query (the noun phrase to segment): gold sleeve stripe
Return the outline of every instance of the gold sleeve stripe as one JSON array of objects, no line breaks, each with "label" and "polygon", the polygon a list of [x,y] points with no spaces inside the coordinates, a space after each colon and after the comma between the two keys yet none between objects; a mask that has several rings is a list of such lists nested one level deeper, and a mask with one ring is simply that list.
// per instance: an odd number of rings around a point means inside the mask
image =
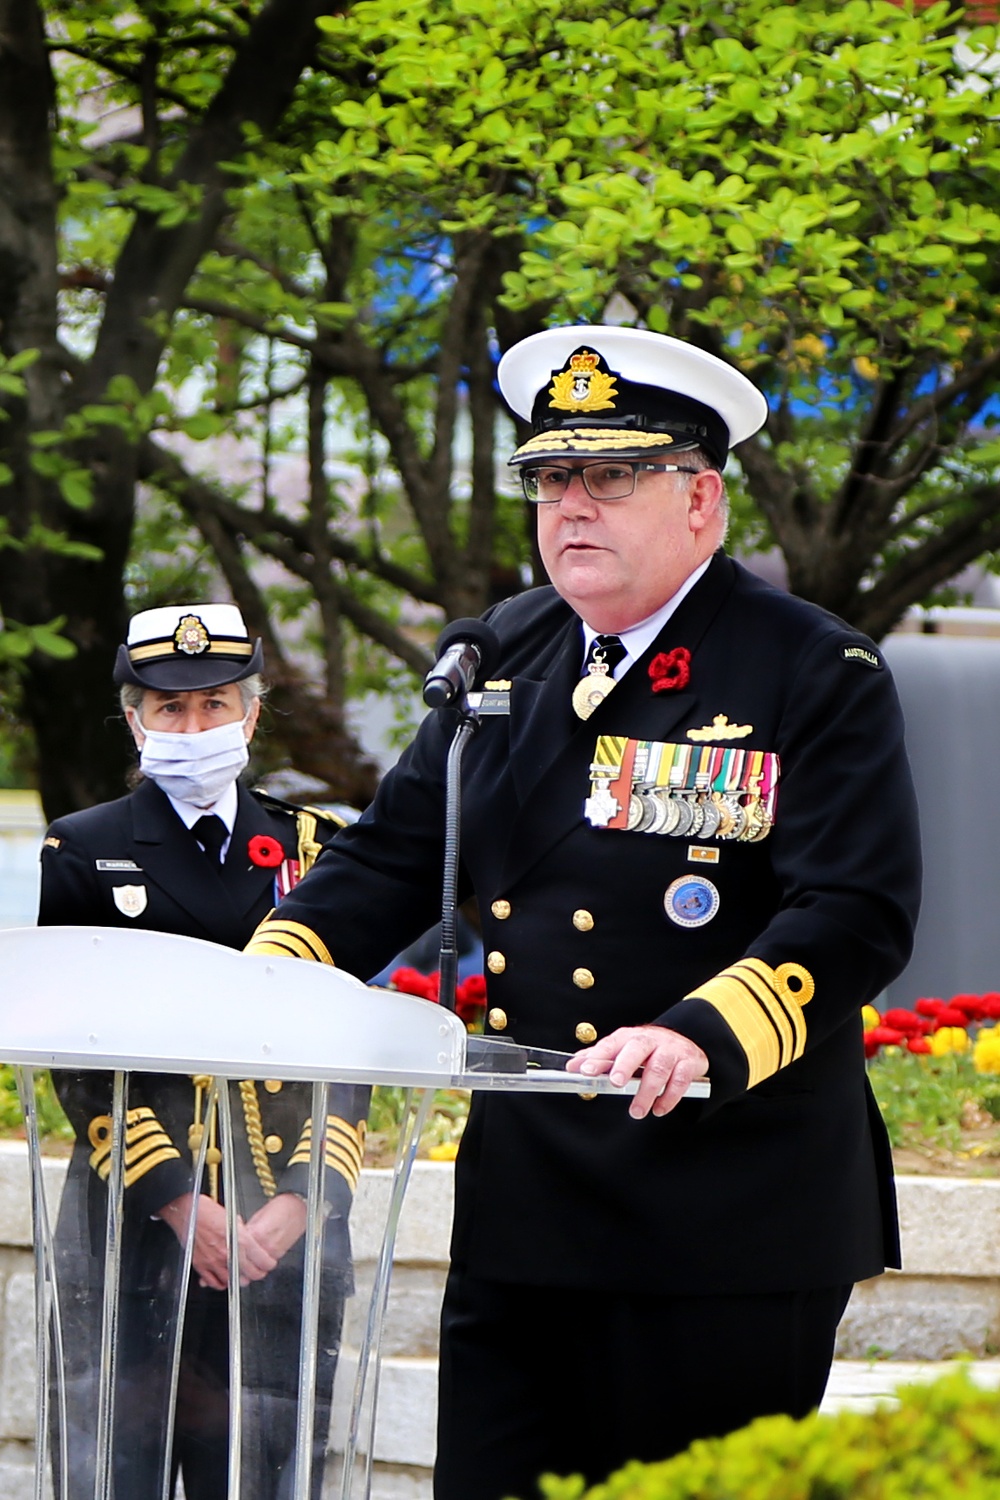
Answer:
[{"label": "gold sleeve stripe", "polygon": [[[326,1166],[337,1171],[356,1189],[362,1165],[363,1142],[361,1132],[338,1117],[330,1115],[327,1119],[327,1125],[324,1154]],[[312,1133],[312,1122],[309,1118],[305,1123],[298,1143],[289,1161],[289,1165],[308,1165],[310,1156]]]},{"label": "gold sleeve stripe", "polygon": [[[124,1181],[126,1188],[163,1161],[180,1159],[180,1153],[150,1108],[141,1107],[127,1112],[125,1138]],[[103,1115],[93,1118],[88,1128],[88,1135],[95,1148],[89,1159],[90,1164],[104,1182],[110,1176],[111,1138],[111,1116]]]},{"label": "gold sleeve stripe", "polygon": [[252,954],[295,957],[319,962],[335,967],[334,961],[322,940],[308,927],[299,923],[268,918],[255,931],[244,951]]},{"label": "gold sleeve stripe", "polygon": [[[360,1174],[360,1167],[354,1157],[328,1143],[325,1154],[325,1164],[328,1169],[335,1171],[345,1179],[354,1191],[356,1190]],[[302,1149],[301,1143],[289,1161],[289,1165],[309,1165],[309,1148]]]},{"label": "gold sleeve stripe", "polygon": [[165,1135],[163,1128],[154,1116],[135,1125],[129,1126],[126,1131],[126,1146],[128,1150],[151,1135]]},{"label": "gold sleeve stripe", "polygon": [[808,1029],[801,1009],[812,997],[815,987],[812,977],[800,964],[786,963],[775,970],[759,959],[751,958],[740,962],[712,978],[685,998],[701,999],[712,1005],[726,1021],[746,1055],[749,1073],[748,1087],[752,1087],[803,1055]]},{"label": "gold sleeve stripe", "polygon": [[[128,1149],[124,1155],[124,1185],[128,1187],[160,1161],[180,1161],[180,1153],[172,1140],[161,1131],[157,1131],[156,1135],[142,1144],[141,1149],[137,1146]],[[106,1182],[111,1171],[111,1150],[109,1146],[101,1151],[94,1151],[89,1163],[102,1182]]]},{"label": "gold sleeve stripe", "polygon": [[[333,1141],[357,1155],[360,1163],[363,1146],[363,1133],[339,1117],[331,1115],[327,1117],[326,1141],[328,1148]],[[303,1126],[300,1139],[296,1150],[308,1149],[312,1136],[312,1120],[308,1117]]]},{"label": "gold sleeve stripe", "polygon": [[127,1169],[124,1175],[124,1184],[126,1188],[130,1186],[157,1166],[167,1161],[179,1158],[179,1152],[170,1144],[168,1147],[156,1152],[133,1167]]},{"label": "gold sleeve stripe", "polygon": [[750,960],[738,966],[740,978],[771,1022],[779,1038],[780,1054],[779,1067],[785,1067],[802,1053],[805,1040],[805,1023],[801,1013],[793,1014],[797,1007],[784,1005],[779,993],[768,980],[766,974],[760,974],[754,966],[754,961]]}]

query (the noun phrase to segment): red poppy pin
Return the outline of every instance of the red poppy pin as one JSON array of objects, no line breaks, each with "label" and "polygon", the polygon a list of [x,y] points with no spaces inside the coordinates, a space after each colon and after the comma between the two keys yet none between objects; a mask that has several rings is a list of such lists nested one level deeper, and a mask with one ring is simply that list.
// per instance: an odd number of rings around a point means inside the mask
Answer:
[{"label": "red poppy pin", "polygon": [[684,689],[690,681],[690,669],[691,653],[687,648],[679,647],[665,653],[658,653],[650,663],[648,670],[653,692],[663,692]]},{"label": "red poppy pin", "polygon": [[266,868],[277,868],[285,858],[285,852],[281,843],[275,838],[265,835],[255,835],[248,840],[248,854],[252,864]]}]

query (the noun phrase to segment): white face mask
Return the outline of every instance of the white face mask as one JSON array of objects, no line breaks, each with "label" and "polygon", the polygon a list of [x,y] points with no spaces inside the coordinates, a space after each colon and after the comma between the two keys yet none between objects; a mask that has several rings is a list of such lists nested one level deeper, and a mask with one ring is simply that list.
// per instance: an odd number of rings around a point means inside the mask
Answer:
[{"label": "white face mask", "polygon": [[249,717],[193,733],[167,732],[146,729],[136,713],[135,723],[145,737],[140,750],[141,771],[166,794],[198,806],[208,806],[215,802],[248,764],[249,751],[244,729]]}]

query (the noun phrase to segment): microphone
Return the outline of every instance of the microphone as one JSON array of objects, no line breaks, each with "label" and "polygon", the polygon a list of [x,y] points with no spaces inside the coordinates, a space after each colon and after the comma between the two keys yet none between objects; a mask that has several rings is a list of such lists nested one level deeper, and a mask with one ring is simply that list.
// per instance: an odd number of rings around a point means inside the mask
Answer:
[{"label": "microphone", "polygon": [[423,687],[423,701],[431,708],[461,705],[471,688],[478,674],[489,675],[500,655],[499,638],[491,626],[476,617],[453,621],[442,633],[437,644],[437,660],[425,679]]}]

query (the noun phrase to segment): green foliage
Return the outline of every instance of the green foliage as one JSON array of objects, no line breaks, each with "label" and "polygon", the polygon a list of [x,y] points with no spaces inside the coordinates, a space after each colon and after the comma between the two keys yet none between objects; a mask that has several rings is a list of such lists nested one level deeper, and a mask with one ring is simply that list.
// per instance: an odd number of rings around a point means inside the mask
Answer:
[{"label": "green foliage", "polygon": [[688,1451],[664,1463],[645,1465],[633,1462],[589,1490],[581,1479],[542,1479],[541,1492],[549,1500],[955,1500],[993,1500],[1000,1486],[1000,1394],[978,1390],[961,1371],[930,1385],[902,1388],[898,1407],[881,1406],[872,1414],[844,1412],[834,1416],[812,1415],[798,1422],[786,1417],[765,1417],[724,1438],[694,1443]]},{"label": "green foliage", "polygon": [[[454,275],[459,245],[486,233],[506,263],[501,300],[523,320],[599,320],[611,294],[621,293],[647,327],[700,339],[739,364],[768,390],[775,411],[771,462],[756,464],[735,509],[734,541],[751,547],[779,542],[789,560],[793,586],[881,634],[915,596],[874,582],[919,574],[914,548],[939,558],[962,528],[992,557],[997,533],[996,454],[969,421],[997,387],[993,365],[1000,329],[995,266],[1000,230],[1000,138],[993,29],[965,30],[959,45],[943,4],[922,12],[876,0],[857,0],[834,11],[821,0],[777,8],[763,0],[708,5],[672,0],[649,11],[568,3],[364,0],[324,22],[331,60],[355,65],[365,84],[331,103],[337,130],[310,147],[295,178],[318,206],[320,222],[351,228],[368,255],[436,253]],[[886,444],[866,493],[854,446],[861,431]],[[941,417],[952,461],[941,463],[940,436],[915,419],[920,399]],[[431,338],[439,303],[430,298],[414,314]],[[841,553],[853,525],[855,556],[828,567],[825,549]],[[922,599],[946,579],[936,568]]]},{"label": "green foliage", "polygon": [[[73,1131],[63,1112],[52,1085],[51,1077],[47,1071],[37,1070],[34,1076],[34,1091],[40,1137],[44,1140],[73,1140]],[[0,1132],[6,1135],[23,1133],[23,1115],[13,1068],[3,1063],[0,1067]]]},{"label": "green foliage", "polygon": [[949,1053],[942,1056],[916,1055],[901,1047],[886,1047],[868,1065],[869,1077],[893,1146],[930,1146],[958,1150],[962,1143],[962,1127],[969,1115],[969,1106],[980,1105],[992,1118],[1000,1118],[1000,1077],[975,1071],[970,1053]]},{"label": "green foliage", "polygon": [[[696,311],[699,322],[732,330],[732,351],[756,367],[762,341],[836,333],[840,351],[876,351],[873,324],[915,319],[917,337],[956,357],[973,333],[963,317],[994,302],[981,274],[1000,235],[1000,214],[982,192],[1000,165],[1000,141],[993,103],[992,30],[971,34],[959,69],[942,8],[921,17],[880,0],[835,9],[815,0],[789,7],[748,0],[734,6],[674,0],[642,13],[615,5],[595,16],[589,3],[488,0],[474,7],[433,0],[364,0],[342,15],[321,20],[334,55],[370,68],[375,87],[332,106],[341,133],[318,144],[307,160],[307,180],[325,189],[353,183],[377,202],[381,185],[397,204],[414,192],[452,216],[440,226],[449,234],[489,225],[492,232],[521,233],[528,215],[538,215],[518,269],[506,276],[508,301],[517,306],[554,302],[561,312],[591,316],[624,279],[666,332],[679,289],[715,294]],[[328,195],[327,211],[342,214],[349,204]]]},{"label": "green foliage", "polygon": [[[660,0],[646,8],[587,0],[363,0],[319,21],[316,66],[305,66],[272,135],[238,120],[228,162],[212,161],[234,60],[251,46],[265,0],[211,6],[180,0],[123,14],[118,0],[38,0],[52,48],[57,126],[49,142],[58,200],[59,344],[34,363],[24,349],[0,367],[0,485],[24,471],[48,501],[29,545],[59,550],[54,576],[124,548],[110,521],[128,526],[127,494],[109,495],[110,475],[144,476],[125,588],[131,602],[180,595],[193,580],[253,602],[273,626],[274,675],[288,682],[300,651],[321,662],[327,703],[413,677],[443,614],[470,614],[521,585],[534,565],[526,511],[502,467],[512,437],[492,385],[497,352],[546,324],[614,316],[696,341],[734,361],[769,393],[769,435],[746,446],[733,470],[733,543],[784,549],[793,588],[880,635],[916,600],[931,601],[968,561],[1000,559],[1000,443],[984,442],[979,412],[1000,390],[1000,126],[994,29],[961,27],[947,4],[742,0]],[[37,385],[43,395],[17,456],[7,436]],[[224,197],[225,216],[199,239],[199,224]],[[149,580],[144,541],[159,531]]]},{"label": "green foliage", "polygon": [[0,634],[0,666],[22,662],[36,651],[58,659],[71,659],[76,655],[77,647],[60,632],[66,624],[65,616],[61,616],[43,625],[24,625],[12,620],[5,621],[3,630]]},{"label": "green foliage", "polygon": [[[438,1147],[457,1145],[463,1133],[468,1114],[469,1096],[465,1090],[437,1090],[434,1094],[427,1120],[419,1142],[420,1155],[424,1155]],[[396,1146],[405,1115],[409,1090],[388,1086],[377,1086],[373,1089],[368,1125],[380,1165],[388,1165]]]}]

